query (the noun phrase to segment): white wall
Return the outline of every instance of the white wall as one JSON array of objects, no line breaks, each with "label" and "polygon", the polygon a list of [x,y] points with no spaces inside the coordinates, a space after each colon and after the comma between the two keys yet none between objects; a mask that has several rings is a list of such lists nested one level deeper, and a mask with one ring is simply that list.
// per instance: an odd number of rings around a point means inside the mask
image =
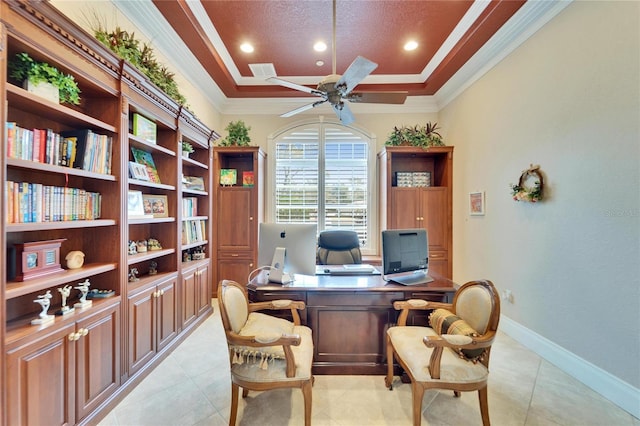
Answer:
[{"label": "white wall", "polygon": [[[461,283],[474,278],[489,278],[502,290],[511,289],[515,303],[502,302],[502,314],[638,389],[640,385],[640,119],[640,2],[576,1],[440,112],[447,142],[454,145],[454,279]],[[531,164],[539,164],[545,176],[545,202],[533,204],[512,201],[508,184],[517,182],[521,172]],[[467,203],[468,191],[486,191],[486,216],[468,216]]]}]

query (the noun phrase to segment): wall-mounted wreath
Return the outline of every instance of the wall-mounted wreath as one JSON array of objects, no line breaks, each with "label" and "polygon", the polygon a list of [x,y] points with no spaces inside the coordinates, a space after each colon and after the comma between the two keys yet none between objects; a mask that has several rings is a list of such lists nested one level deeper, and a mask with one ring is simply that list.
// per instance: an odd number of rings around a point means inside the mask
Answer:
[{"label": "wall-mounted wreath", "polygon": [[512,197],[516,201],[537,202],[543,199],[543,177],[540,171],[540,165],[531,165],[528,169],[524,170],[521,175],[517,184],[510,184]]}]

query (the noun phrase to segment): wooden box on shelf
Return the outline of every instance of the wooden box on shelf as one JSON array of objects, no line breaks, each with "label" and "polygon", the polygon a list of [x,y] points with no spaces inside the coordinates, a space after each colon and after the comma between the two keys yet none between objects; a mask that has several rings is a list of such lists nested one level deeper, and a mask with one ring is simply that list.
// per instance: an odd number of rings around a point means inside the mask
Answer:
[{"label": "wooden box on shelf", "polygon": [[23,281],[62,271],[60,263],[60,251],[61,243],[67,239],[56,239],[47,241],[29,242],[16,244],[17,253],[16,260],[17,263],[16,268],[17,273],[16,277],[16,281]]}]

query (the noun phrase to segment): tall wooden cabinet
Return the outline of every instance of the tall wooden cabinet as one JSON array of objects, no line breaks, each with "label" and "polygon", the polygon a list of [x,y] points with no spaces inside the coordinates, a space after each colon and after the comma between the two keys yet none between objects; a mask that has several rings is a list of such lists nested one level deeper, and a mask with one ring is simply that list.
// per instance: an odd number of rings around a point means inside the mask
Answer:
[{"label": "tall wooden cabinet", "polygon": [[434,147],[426,149],[401,146],[397,147],[386,147],[378,154],[380,185],[381,229],[426,228],[429,242],[429,269],[451,279],[452,275],[452,213],[453,147]]},{"label": "tall wooden cabinet", "polygon": [[[250,272],[257,267],[257,252],[258,224],[264,220],[264,194],[265,153],[258,147],[214,147],[213,180],[215,189],[213,222],[215,223],[215,252],[216,265],[213,284],[214,295],[221,279],[230,279],[244,284]],[[220,181],[221,173],[226,173],[227,169],[235,171],[236,178],[235,183],[229,184]]]},{"label": "tall wooden cabinet", "polygon": [[[116,56],[46,2],[0,0],[0,92],[2,107],[0,174],[2,186],[0,233],[0,383],[0,425],[95,423],[185,336],[211,313],[212,204],[211,197],[212,141],[219,136],[147,80],[140,72]],[[7,62],[22,51],[75,77],[81,90],[81,103],[77,106],[60,105],[35,95],[9,80]],[[17,127],[42,135],[45,141],[72,130],[95,135],[101,147],[91,162],[102,167],[66,167],[35,150],[35,140],[17,138]],[[61,288],[72,287],[66,304],[73,306],[79,299],[78,285],[86,281],[109,297],[93,298],[90,306],[81,307],[66,315],[56,315],[48,323],[31,325],[43,310],[35,300],[50,300],[49,315],[62,309]],[[129,163],[135,160],[132,149],[152,156],[160,181],[131,178]],[[127,213],[130,190],[161,201],[162,208],[151,211],[148,216],[132,217]],[[155,139],[135,135],[133,124],[135,113],[148,118],[156,127]],[[23,255],[21,243],[60,240],[60,249]],[[72,251],[84,252],[84,264],[78,269],[69,269],[64,258]],[[197,222],[200,230],[194,239],[184,240],[186,225]],[[188,140],[196,149],[190,158],[183,158],[180,144]],[[151,237],[161,245],[130,252],[130,241],[142,248]],[[51,217],[48,201],[70,206]],[[183,176],[197,177],[198,189],[185,185]],[[16,266],[24,260],[27,277],[16,276]],[[185,201],[197,200],[197,208],[188,212],[184,210]],[[61,270],[45,273],[59,260]]]}]

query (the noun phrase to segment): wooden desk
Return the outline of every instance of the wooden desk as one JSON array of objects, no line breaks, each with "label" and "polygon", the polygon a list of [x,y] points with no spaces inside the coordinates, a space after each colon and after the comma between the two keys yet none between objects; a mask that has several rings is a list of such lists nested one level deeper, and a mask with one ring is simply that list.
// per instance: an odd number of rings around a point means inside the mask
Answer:
[{"label": "wooden desk", "polygon": [[[282,299],[300,300],[306,302],[306,308],[301,314],[301,322],[313,330],[314,351],[313,374],[343,374],[347,375],[368,374],[386,374],[386,357],[385,334],[387,328],[396,323],[398,313],[392,306],[394,301],[415,298],[441,302],[451,302],[456,287],[453,282],[437,274],[430,274],[435,281],[419,286],[404,286],[385,282],[381,275],[363,276],[306,276],[296,275],[296,280],[292,283],[284,285],[268,283],[265,273],[261,273],[248,284],[250,301],[264,301]],[[421,315],[414,315],[409,318],[408,324],[423,325],[427,323],[428,311],[420,311]]]}]

